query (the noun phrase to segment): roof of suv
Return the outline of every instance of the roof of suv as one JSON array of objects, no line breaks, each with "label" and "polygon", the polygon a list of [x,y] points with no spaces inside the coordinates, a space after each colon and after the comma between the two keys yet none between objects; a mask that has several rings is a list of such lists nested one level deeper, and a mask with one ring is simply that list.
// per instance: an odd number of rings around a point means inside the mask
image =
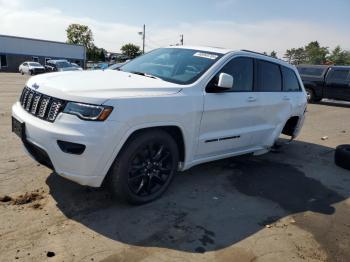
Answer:
[{"label": "roof of suv", "polygon": [[225,48],[218,47],[198,46],[171,46],[167,48],[175,48],[192,49],[201,51],[206,52],[212,52],[222,54],[224,55],[233,52],[240,54],[249,55],[253,55],[258,58],[277,63],[291,68],[295,68],[294,66],[290,64],[283,60],[274,58],[270,56],[258,52],[247,50],[237,50]]}]

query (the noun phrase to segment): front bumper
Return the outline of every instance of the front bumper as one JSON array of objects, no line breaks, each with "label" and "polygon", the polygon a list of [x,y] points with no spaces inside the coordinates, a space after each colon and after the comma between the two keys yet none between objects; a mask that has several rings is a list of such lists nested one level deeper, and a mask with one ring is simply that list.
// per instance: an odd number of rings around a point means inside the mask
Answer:
[{"label": "front bumper", "polygon": [[44,69],[39,68],[36,68],[32,69],[33,74],[39,74],[46,73],[46,70]]},{"label": "front bumper", "polygon": [[[112,121],[97,122],[91,121],[84,121],[73,115],[60,113],[54,123],[47,122],[32,115],[23,109],[18,101],[12,106],[12,116],[18,120],[25,123],[25,138],[23,142],[26,152],[32,157],[39,162],[54,169],[57,174],[80,184],[99,188],[114,159],[115,149],[120,142],[121,136],[125,131],[123,126],[120,122]],[[63,152],[57,143],[58,140],[82,144],[87,147],[82,154],[78,155]]]}]

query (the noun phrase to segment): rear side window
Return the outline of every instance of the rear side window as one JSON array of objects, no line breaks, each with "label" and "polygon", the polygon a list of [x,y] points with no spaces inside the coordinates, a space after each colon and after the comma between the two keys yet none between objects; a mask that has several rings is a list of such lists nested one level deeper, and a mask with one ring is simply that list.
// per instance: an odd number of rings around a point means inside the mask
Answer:
[{"label": "rear side window", "polygon": [[258,69],[257,78],[257,90],[255,91],[262,92],[280,92],[282,89],[282,80],[281,73],[279,65],[272,63],[260,60],[257,60],[257,71]]},{"label": "rear side window", "polygon": [[300,87],[298,79],[294,71],[286,67],[282,66],[281,69],[282,69],[283,81],[283,91],[288,91],[286,92],[295,91],[300,91]]},{"label": "rear side window", "polygon": [[226,73],[232,76],[233,76],[234,82],[232,91],[235,92],[235,91],[246,92],[252,91],[253,87],[253,78],[254,64],[253,59],[250,58],[240,57],[239,58],[235,58],[228,63],[224,67],[221,71],[221,73]]},{"label": "rear side window", "polygon": [[338,81],[346,81],[348,79],[349,71],[350,70],[342,70],[336,69],[332,69],[329,74],[327,78],[329,79],[327,80]]}]

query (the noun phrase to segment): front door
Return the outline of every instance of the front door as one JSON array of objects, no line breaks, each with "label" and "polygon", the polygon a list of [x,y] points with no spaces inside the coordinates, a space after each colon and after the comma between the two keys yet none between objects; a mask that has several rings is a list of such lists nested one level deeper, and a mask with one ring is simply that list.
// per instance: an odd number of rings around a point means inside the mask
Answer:
[{"label": "front door", "polygon": [[[197,158],[202,158],[244,150],[251,146],[251,136],[255,121],[258,116],[257,112],[260,110],[260,103],[253,92],[254,66],[254,59],[245,57],[237,57],[228,62],[216,76],[211,80],[206,89],[204,96],[204,110],[201,123],[198,148],[197,149]],[[215,86],[219,73],[226,73],[231,75],[234,79],[233,87],[227,91],[219,91]]]}]

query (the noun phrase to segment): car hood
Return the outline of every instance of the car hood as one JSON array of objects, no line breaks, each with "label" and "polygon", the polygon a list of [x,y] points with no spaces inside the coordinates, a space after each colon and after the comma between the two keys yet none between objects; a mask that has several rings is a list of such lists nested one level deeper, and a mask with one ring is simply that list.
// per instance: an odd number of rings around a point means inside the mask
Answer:
[{"label": "car hood", "polygon": [[178,92],[182,89],[181,85],[170,83],[159,79],[155,79],[120,71],[109,70],[99,71],[83,71],[50,73],[41,75],[34,76],[28,80],[27,85],[30,88],[37,89],[38,92],[51,96],[65,100],[97,104],[101,104],[110,99],[133,97],[156,96],[161,96],[174,94]]}]

